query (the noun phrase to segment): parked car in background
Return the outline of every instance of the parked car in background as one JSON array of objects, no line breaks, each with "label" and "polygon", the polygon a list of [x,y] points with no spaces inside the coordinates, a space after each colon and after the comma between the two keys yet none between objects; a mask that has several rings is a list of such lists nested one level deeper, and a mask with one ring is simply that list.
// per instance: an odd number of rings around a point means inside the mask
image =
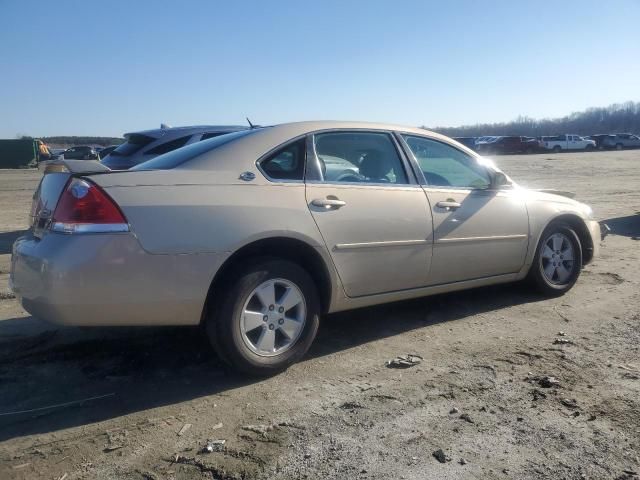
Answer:
[{"label": "parked car in background", "polygon": [[596,135],[591,135],[583,138],[588,140],[592,140],[594,141],[596,145],[596,149],[600,150],[604,148],[603,143],[604,139],[610,136],[609,134],[594,134]]},{"label": "parked car in background", "polygon": [[314,340],[322,314],[488,285],[527,279],[532,287],[549,296],[563,295],[575,285],[583,266],[597,256],[602,233],[590,207],[565,196],[521,188],[490,162],[444,136],[417,128],[361,122],[304,122],[240,131],[180,148],[125,171],[114,172],[98,162],[62,161],[66,169],[44,175],[33,199],[31,231],[14,243],[9,282],[24,308],[37,318],[70,325],[202,325],[221,358],[237,369],[253,374],[273,374],[303,357]]},{"label": "parked car in background", "polygon": [[483,137],[478,137],[475,142],[475,147],[474,149],[479,152],[480,151],[487,151],[490,144],[495,141],[501,137],[493,136],[481,136]]},{"label": "parked car in background", "polygon": [[100,159],[103,159],[118,147],[118,145],[111,145],[113,146],[108,146],[103,148],[98,152]]},{"label": "parked car in background", "polygon": [[483,142],[489,142],[494,140],[498,138],[497,136],[480,136],[482,137],[477,137],[475,141],[476,144]]},{"label": "parked car in background", "polygon": [[91,160],[99,158],[97,153],[93,147],[87,146],[76,146],[68,149],[63,152],[62,155],[65,159],[74,160]]},{"label": "parked car in background", "polygon": [[453,141],[454,140],[469,148],[473,150],[476,148],[476,137],[453,137]]},{"label": "parked car in background", "polygon": [[585,150],[594,150],[596,147],[596,142],[593,140],[587,139],[575,134],[564,134],[566,135],[549,136],[543,137],[544,147],[546,150],[550,150],[554,152]]},{"label": "parked car in background", "polygon": [[521,153],[534,153],[539,150],[539,144],[537,140],[529,137],[515,136],[499,136],[501,137],[496,137],[490,141],[476,143],[476,150],[482,154],[498,154]]},{"label": "parked car in background", "polygon": [[52,148],[50,147],[49,149],[51,154],[53,158],[56,158],[62,155],[66,149],[64,148]]},{"label": "parked car in background", "polygon": [[103,158],[102,163],[113,170],[125,170],[139,164],[187,145],[229,133],[248,129],[244,126],[186,126],[184,127],[164,127],[157,129],[128,133],[124,134],[125,142],[118,146],[108,155]]},{"label": "parked car in background", "polygon": [[640,148],[640,138],[636,135],[631,134],[627,133],[616,133],[618,134],[609,135],[604,138],[602,142],[603,148],[620,150],[628,148]]}]

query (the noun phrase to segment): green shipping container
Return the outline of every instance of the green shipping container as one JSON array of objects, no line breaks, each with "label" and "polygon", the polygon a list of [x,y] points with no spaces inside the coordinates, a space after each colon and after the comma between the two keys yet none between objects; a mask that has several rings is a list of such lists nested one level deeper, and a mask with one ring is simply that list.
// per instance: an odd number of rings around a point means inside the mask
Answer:
[{"label": "green shipping container", "polygon": [[34,139],[0,139],[0,169],[25,168],[31,164],[36,163],[37,154],[36,143]]}]

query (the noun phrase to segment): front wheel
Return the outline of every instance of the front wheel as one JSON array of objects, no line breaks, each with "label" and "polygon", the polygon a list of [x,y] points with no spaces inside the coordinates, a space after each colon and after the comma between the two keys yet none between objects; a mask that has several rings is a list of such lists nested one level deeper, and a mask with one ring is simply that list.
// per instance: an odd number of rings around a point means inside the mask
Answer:
[{"label": "front wheel", "polygon": [[621,143],[617,143],[619,144],[616,144],[615,149],[617,150],[621,150],[623,149],[623,145]]},{"label": "front wheel", "polygon": [[530,269],[528,279],[542,294],[549,296],[558,296],[562,295],[571,289],[578,279],[582,265],[582,249],[578,236],[570,226],[564,223],[554,222],[547,227],[543,233],[537,247],[533,262]]},{"label": "front wheel", "polygon": [[214,296],[213,303],[219,298],[219,308],[212,308],[206,325],[209,337],[223,360],[237,370],[253,375],[270,375],[281,371],[297,361],[306,353],[314,339],[319,325],[320,307],[316,287],[308,273],[295,263],[283,260],[263,260],[244,268],[231,279],[229,289]]}]

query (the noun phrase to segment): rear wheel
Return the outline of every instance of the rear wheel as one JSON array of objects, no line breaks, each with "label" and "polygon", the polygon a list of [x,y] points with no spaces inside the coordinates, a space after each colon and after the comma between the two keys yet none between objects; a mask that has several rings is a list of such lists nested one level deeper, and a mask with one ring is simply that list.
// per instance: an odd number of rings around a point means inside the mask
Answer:
[{"label": "rear wheel", "polygon": [[316,288],[309,274],[296,264],[283,260],[263,260],[243,269],[231,279],[229,288],[213,298],[220,298],[220,305],[212,305],[206,326],[210,338],[222,359],[239,371],[253,375],[270,375],[283,370],[300,359],[308,350],[315,337],[319,324],[320,307]]},{"label": "rear wheel", "polygon": [[557,296],[562,295],[571,289],[578,279],[582,265],[582,250],[578,236],[570,226],[564,223],[554,222],[546,228],[537,247],[533,263],[530,269],[528,279],[542,293],[549,296]]},{"label": "rear wheel", "polygon": [[557,145],[553,147],[553,152],[556,153],[560,153],[562,149],[559,145]]},{"label": "rear wheel", "polygon": [[621,143],[617,143],[615,147],[617,151],[618,150],[622,150],[623,149],[623,145]]}]

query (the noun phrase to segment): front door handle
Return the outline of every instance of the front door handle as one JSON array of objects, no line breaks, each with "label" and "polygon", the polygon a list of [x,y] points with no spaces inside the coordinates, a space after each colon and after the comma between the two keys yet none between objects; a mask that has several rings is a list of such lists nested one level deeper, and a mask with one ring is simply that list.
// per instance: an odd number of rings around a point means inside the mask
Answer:
[{"label": "front door handle", "polygon": [[338,199],[324,198],[320,198],[312,200],[312,205],[319,207],[323,207],[328,209],[331,208],[339,208],[346,205],[346,202]]},{"label": "front door handle", "polygon": [[457,202],[453,201],[441,201],[437,203],[436,202],[436,207],[443,208],[447,210],[448,211],[452,211],[457,209],[461,207],[461,204]]}]

